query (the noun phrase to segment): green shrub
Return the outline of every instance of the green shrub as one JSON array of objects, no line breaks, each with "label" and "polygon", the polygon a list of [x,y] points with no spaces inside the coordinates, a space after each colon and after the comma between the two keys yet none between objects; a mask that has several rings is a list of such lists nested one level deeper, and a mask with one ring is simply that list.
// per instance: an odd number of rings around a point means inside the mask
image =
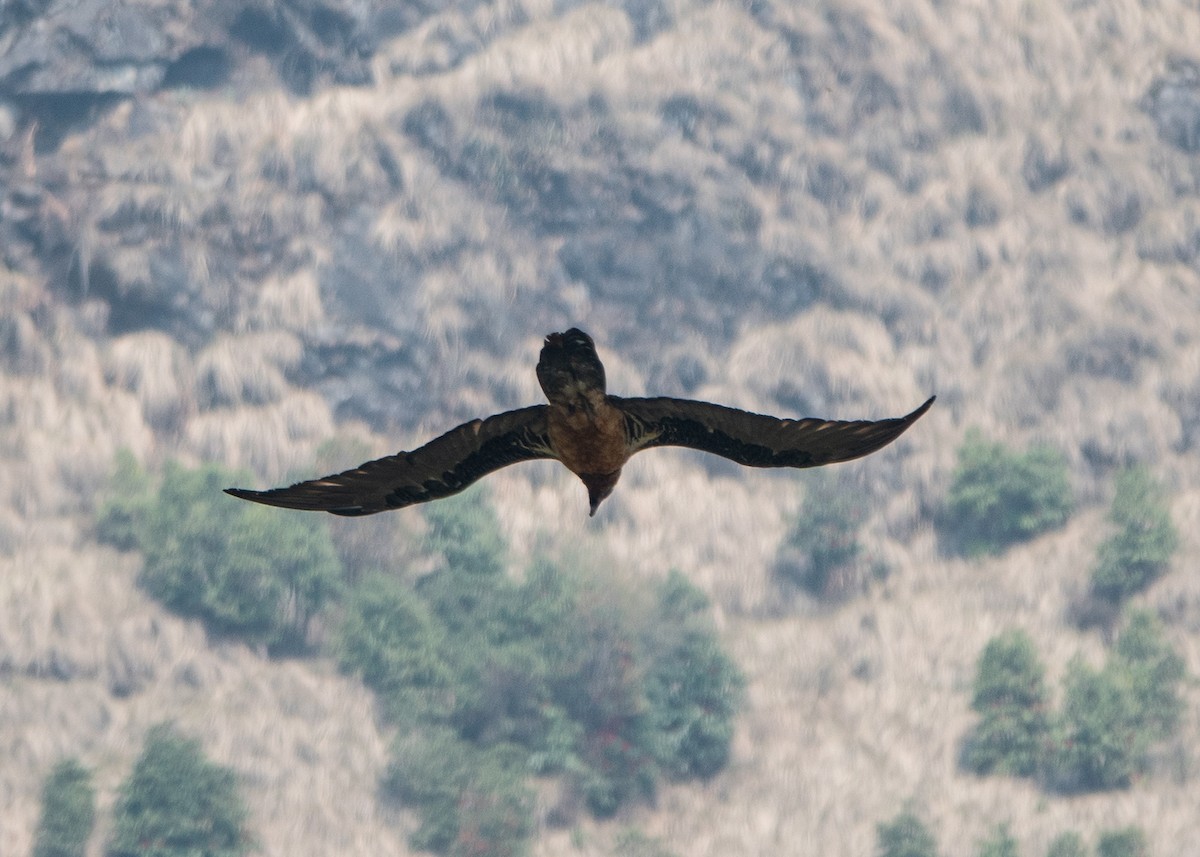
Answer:
[{"label": "green shrub", "polygon": [[[210,624],[219,630],[226,617],[232,617],[227,628],[233,633],[262,640],[274,651],[298,652],[306,647],[312,621],[340,590],[340,565],[324,524],[300,520],[295,516],[262,506],[252,505],[243,511],[231,534],[223,555],[215,555],[211,589],[204,602]],[[269,611],[261,611],[247,603],[247,593],[258,591],[268,600]]]},{"label": "green shrub", "polygon": [[464,631],[448,648],[460,678],[454,722],[463,735],[486,741],[508,740],[529,748],[539,768],[546,772],[569,771],[577,778],[589,808],[598,815],[610,815],[624,802],[649,792],[659,771],[673,778],[709,777],[725,766],[732,737],[732,720],[740,701],[741,675],[716,642],[704,596],[676,572],[659,586],[650,613],[640,616],[621,603],[619,591],[602,592],[593,585],[572,579],[551,564],[541,563],[532,568],[522,585],[502,579],[490,593],[489,603],[469,614],[471,632]]},{"label": "green shrub", "polygon": [[1171,519],[1163,489],[1144,468],[1132,468],[1117,476],[1115,495],[1109,517],[1116,530],[1098,549],[1096,564],[1091,573],[1091,590],[1093,595],[1112,603],[1119,603],[1146,588],[1165,571],[1178,545],[1178,536]]},{"label": "green shrub", "polygon": [[135,550],[140,547],[140,528],[154,503],[154,488],[149,475],[145,472],[129,450],[121,449],[115,457],[113,474],[97,514],[96,530],[98,540],[125,551]]},{"label": "green shrub", "polygon": [[1110,670],[1095,670],[1078,659],[1070,665],[1065,681],[1065,702],[1055,730],[1054,747],[1046,773],[1047,782],[1054,788],[1067,792],[1106,790],[1127,787],[1149,743],[1137,729],[1137,702],[1128,683],[1122,681]]},{"label": "green shrub", "polygon": [[493,839],[514,843],[530,830],[522,791],[512,791],[528,773],[562,776],[592,814],[609,817],[628,802],[652,795],[659,778],[710,777],[726,764],[743,679],[717,644],[705,597],[680,574],[672,574],[652,594],[568,573],[550,562],[537,561],[520,583],[504,574],[504,543],[492,535],[495,520],[480,494],[437,514],[431,541],[446,562],[410,589],[386,578],[367,578],[351,595],[334,641],[339,660],[380,694],[387,715],[421,740],[399,742],[385,785],[387,792],[418,811],[421,821],[412,844],[445,853]]},{"label": "green shrub", "polygon": [[41,816],[36,834],[33,857],[84,857],[88,840],[92,831],[95,817],[94,796],[90,773],[74,759],[67,759],[57,763],[43,786]]},{"label": "green shrub", "polygon": [[1091,791],[1126,787],[1145,761],[1149,746],[1176,733],[1183,705],[1178,688],[1185,674],[1185,663],[1163,638],[1160,624],[1146,611],[1135,611],[1117,641],[1114,652],[1102,670],[1093,669],[1078,661],[1072,664],[1067,675],[1065,704],[1056,724],[1055,749],[1046,773],[1051,786],[1069,791]]},{"label": "green shrub", "polygon": [[[273,651],[294,651],[304,647],[312,619],[333,596],[339,584],[340,567],[326,528],[313,520],[240,501],[221,493],[234,477],[211,465],[191,470],[169,463],[158,489],[140,488],[146,495],[131,493],[105,507],[97,524],[101,534],[115,544],[138,547],[146,558],[139,582],[148,593],[179,614],[202,619],[211,633],[236,636],[269,646]],[[119,462],[117,483],[141,484],[123,459]]]},{"label": "green shrub", "polygon": [[1081,836],[1075,832],[1065,832],[1056,837],[1051,843],[1046,853],[1046,857],[1087,857],[1087,850]]},{"label": "green shrub", "polygon": [[972,707],[981,712],[993,708],[1037,708],[1045,705],[1044,668],[1038,658],[1035,646],[1027,633],[1018,629],[1012,629],[992,638],[985,647],[980,659],[973,692]]},{"label": "green shrub", "polygon": [[862,547],[857,536],[865,517],[861,493],[830,477],[818,474],[809,479],[807,492],[795,521],[781,549],[775,565],[776,573],[815,597],[836,600],[862,588],[866,578],[857,566]]},{"label": "green shrub", "polygon": [[488,577],[504,573],[506,547],[501,532],[500,524],[488,499],[488,495],[482,487],[477,487],[423,508],[424,515],[430,525],[430,550],[444,556],[448,566],[458,572],[473,577]]},{"label": "green shrub", "polygon": [[1048,732],[1047,699],[1044,683],[1044,672],[1031,639],[1022,631],[1012,630],[994,638],[987,644],[979,660],[972,702],[972,708],[983,716],[964,746],[963,761],[965,767],[979,774],[995,772],[1026,776],[1035,773]]},{"label": "green shrub", "polygon": [[656,610],[641,647],[650,664],[645,681],[648,729],[654,740],[656,759],[664,771],[674,778],[709,777],[721,770],[728,760],[733,728],[733,718],[742,697],[744,681],[739,671],[720,647],[709,622],[707,598],[680,573],[674,570],[659,587]]},{"label": "green shrub", "polygon": [[1035,446],[1023,453],[1012,452],[1001,444],[984,441],[978,430],[971,430],[958,452],[958,459],[947,501],[939,520],[939,528],[960,553],[969,556],[998,553],[1014,543],[1024,541],[1065,523],[1074,506],[1065,457],[1048,446]]},{"label": "green shrub", "polygon": [[615,838],[613,853],[616,857],[676,857],[675,853],[670,850],[656,837],[649,836],[642,831],[635,828],[629,828],[618,834]]},{"label": "green shrub", "polygon": [[1097,843],[1097,857],[1148,857],[1149,851],[1145,836],[1142,830],[1134,825],[1120,830],[1104,832],[1100,836]]},{"label": "green shrub", "polygon": [[523,854],[532,828],[532,796],[525,785],[520,752],[511,746],[501,745],[484,749],[462,739],[446,727],[428,727],[400,738],[393,749],[393,755],[382,784],[386,794],[420,811],[420,824],[410,840],[414,847],[454,855],[474,855],[478,857],[501,857]]},{"label": "green shrub", "polygon": [[381,782],[384,793],[405,805],[419,810],[419,825],[409,840],[414,848],[444,852],[458,834],[458,802],[471,770],[478,766],[479,751],[447,727],[426,727],[414,732],[401,734],[392,749],[391,759]]},{"label": "green shrub", "polygon": [[937,847],[935,838],[927,826],[911,811],[907,810],[902,812],[889,822],[877,824],[878,857],[937,857]]},{"label": "green shrub", "polygon": [[159,725],[148,733],[143,751],[130,776],[121,786],[114,812],[112,837],[106,852],[107,857],[239,857],[250,851],[250,840],[244,828],[247,812],[238,791],[234,772],[205,760],[198,742],[181,736],[168,725]]},{"label": "green shrub", "polygon": [[1003,824],[996,827],[991,835],[980,843],[978,853],[979,857],[1019,857],[1019,850],[1017,841],[1012,835],[1007,824]]},{"label": "green shrub", "polygon": [[[574,599],[565,580],[551,569],[533,570],[524,585],[507,578],[496,553],[485,553],[475,548],[465,554],[469,559],[466,569],[448,565],[417,582],[416,593],[425,602],[443,634],[441,654],[450,672],[453,704],[447,714],[448,722],[466,739],[483,743],[507,741],[538,749],[557,717],[550,680],[563,670],[559,662],[581,646],[573,609]],[[547,587],[544,599],[537,586]],[[561,652],[549,644],[553,638]]]},{"label": "green shrub", "polygon": [[1127,625],[1118,638],[1113,657],[1108,665],[1131,689],[1131,694],[1137,702],[1136,723],[1142,734],[1150,741],[1158,741],[1170,737],[1177,730],[1184,706],[1179,687],[1186,674],[1184,659],[1172,649],[1164,637],[1160,623],[1147,610],[1131,611]]},{"label": "green shrub", "polygon": [[364,683],[379,695],[386,710],[395,717],[412,719],[436,713],[449,704],[445,697],[450,692],[451,673],[441,654],[445,640],[443,628],[423,601],[407,586],[392,576],[378,574],[365,579],[353,590],[331,644],[342,670],[360,675]]},{"label": "green shrub", "polygon": [[533,795],[524,782],[524,771],[520,765],[520,756],[515,755],[510,763],[485,763],[477,768],[460,793],[457,808],[459,818],[457,834],[448,851],[449,857],[520,857],[528,852],[528,841],[533,832]]},{"label": "green shrub", "polygon": [[493,640],[504,634],[508,618],[500,603],[511,596],[513,587],[505,574],[506,547],[500,534],[499,523],[483,488],[477,487],[425,507],[423,512],[430,525],[427,549],[443,558],[444,567],[424,577],[417,583],[417,590],[447,630],[450,644],[480,635]]},{"label": "green shrub", "polygon": [[[657,774],[657,741],[647,712],[645,676],[661,666],[639,643],[637,620],[621,602],[619,590],[603,591],[576,581],[564,632],[548,638],[553,699],[580,728],[580,742],[568,761],[567,771],[591,812],[598,817],[610,817],[626,802],[651,796]],[[561,570],[544,569],[543,577],[563,576]]]}]

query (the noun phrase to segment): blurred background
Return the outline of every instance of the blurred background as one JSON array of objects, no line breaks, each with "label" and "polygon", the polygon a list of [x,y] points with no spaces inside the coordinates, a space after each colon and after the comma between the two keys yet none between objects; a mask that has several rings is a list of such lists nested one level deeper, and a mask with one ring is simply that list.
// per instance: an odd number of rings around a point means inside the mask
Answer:
[{"label": "blurred background", "polygon": [[[743,855],[1182,855],[1196,853],[1200,648],[1200,433],[1200,14],[1191,2],[661,0],[442,2],[3,0],[0,28],[0,854],[326,854]],[[614,394],[696,397],[781,416],[897,417],[936,392],[935,409],[885,452],[819,473],[754,471],[676,449],[636,457],[594,520],[579,481],[551,462],[514,466],[446,504],[346,522],[249,506],[219,493],[231,483],[265,488],[413,447],[462,421],[543,400],[532,371],[543,336],[576,324],[595,336]]]}]

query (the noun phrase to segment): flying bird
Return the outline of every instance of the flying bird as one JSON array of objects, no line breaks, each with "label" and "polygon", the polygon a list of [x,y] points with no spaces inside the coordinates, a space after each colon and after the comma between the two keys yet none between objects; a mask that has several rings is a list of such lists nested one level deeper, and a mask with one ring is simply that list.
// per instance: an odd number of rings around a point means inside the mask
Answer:
[{"label": "flying bird", "polygon": [[624,398],[607,394],[605,372],[591,336],[576,328],[546,336],[535,372],[549,402],[466,422],[417,449],[368,462],[345,472],[266,491],[231,488],[225,491],[235,497],[275,506],[353,516],[373,514],[451,496],[501,467],[529,460],[556,459],[578,476],[587,488],[591,516],[615,488],[625,463],[638,451],[663,446],[681,446],[716,454],[746,466],[806,468],[850,460],[873,453],[896,439],[929,409],[936,397],[931,397],[907,416],[875,421],[833,421],[817,418],[781,419],[705,402],[666,397]]}]

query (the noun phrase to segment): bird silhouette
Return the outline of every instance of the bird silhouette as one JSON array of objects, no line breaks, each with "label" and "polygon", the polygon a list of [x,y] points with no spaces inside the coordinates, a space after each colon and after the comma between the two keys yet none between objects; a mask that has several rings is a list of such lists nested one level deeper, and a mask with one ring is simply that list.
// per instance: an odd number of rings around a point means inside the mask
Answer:
[{"label": "bird silhouette", "polygon": [[931,397],[907,416],[882,420],[834,421],[817,418],[781,419],[705,402],[667,397],[625,398],[607,394],[605,372],[591,336],[576,328],[546,336],[535,372],[549,402],[466,422],[417,449],[371,461],[345,472],[266,491],[231,488],[225,491],[236,497],[273,506],[351,516],[366,515],[435,500],[455,494],[490,473],[519,461],[557,459],[580,478],[588,490],[590,514],[611,494],[629,457],[642,450],[665,446],[686,447],[712,453],[746,466],[808,468],[845,461],[871,454],[895,440],[930,408],[936,397]]}]

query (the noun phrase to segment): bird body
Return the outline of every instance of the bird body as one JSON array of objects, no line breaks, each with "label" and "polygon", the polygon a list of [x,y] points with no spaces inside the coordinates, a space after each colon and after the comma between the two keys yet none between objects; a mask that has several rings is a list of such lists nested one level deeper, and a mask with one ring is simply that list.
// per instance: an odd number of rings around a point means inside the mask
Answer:
[{"label": "bird body", "polygon": [[600,501],[610,494],[619,477],[621,469],[632,453],[627,439],[624,414],[608,401],[600,401],[592,409],[571,411],[560,408],[549,408],[547,424],[549,442],[559,461],[583,481],[589,492],[589,499],[593,514]]},{"label": "bird body", "polygon": [[604,369],[590,336],[576,328],[546,336],[536,373],[549,402],[467,422],[415,450],[372,461],[346,472],[267,491],[227,489],[234,496],[270,505],[345,515],[371,514],[449,496],[499,468],[525,460],[556,459],[578,476],[588,489],[591,515],[614,489],[625,463],[636,452],[659,446],[684,446],[716,454],[747,466],[805,468],[849,460],[867,455],[892,442],[928,410],[935,396],[905,417],[873,421],[833,421],[818,419],[780,419],[705,402],[673,398],[623,398],[607,394]]}]

